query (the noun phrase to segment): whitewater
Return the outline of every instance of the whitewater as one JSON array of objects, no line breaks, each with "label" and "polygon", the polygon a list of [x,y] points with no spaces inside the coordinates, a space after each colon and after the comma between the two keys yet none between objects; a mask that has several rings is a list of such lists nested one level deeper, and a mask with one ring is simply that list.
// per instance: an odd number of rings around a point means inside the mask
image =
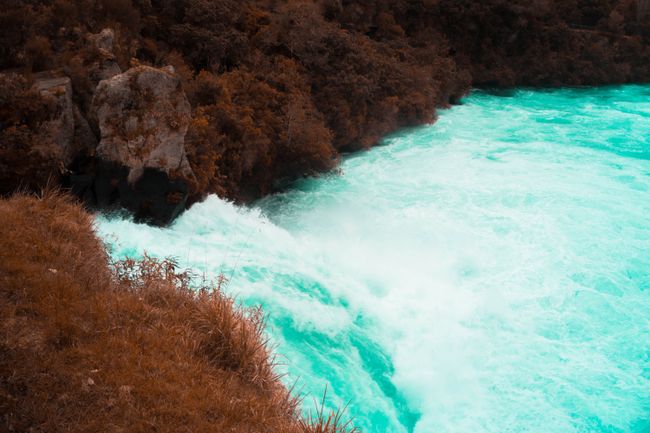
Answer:
[{"label": "whitewater", "polygon": [[246,306],[262,305],[268,316],[268,330],[287,382],[303,395],[306,412],[327,388],[327,407],[349,404],[346,412],[365,433],[650,432],[650,86],[634,85],[591,89],[519,90],[497,94],[475,90],[461,105],[442,112],[436,123],[395,133],[371,150],[344,157],[338,172],[297,182],[284,191],[242,208],[212,196],[188,210],[169,229],[141,225],[119,216],[98,216],[96,229],[116,257],[150,255],[176,258],[180,265],[212,279],[222,273],[230,280],[225,291]]}]

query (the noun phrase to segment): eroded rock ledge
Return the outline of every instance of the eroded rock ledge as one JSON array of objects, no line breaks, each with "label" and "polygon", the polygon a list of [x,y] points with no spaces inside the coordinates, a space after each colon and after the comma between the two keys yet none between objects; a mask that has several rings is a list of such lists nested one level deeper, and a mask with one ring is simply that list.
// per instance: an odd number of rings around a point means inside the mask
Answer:
[{"label": "eroded rock ledge", "polygon": [[98,162],[92,185],[96,204],[103,209],[117,204],[133,212],[137,218],[164,224],[172,220],[183,210],[187,200],[188,192],[186,181],[194,177],[185,152],[184,141],[191,117],[191,107],[172,66],[160,69],[144,66],[138,66],[100,82],[93,97],[91,111],[98,123],[101,139],[95,151],[95,156]]}]

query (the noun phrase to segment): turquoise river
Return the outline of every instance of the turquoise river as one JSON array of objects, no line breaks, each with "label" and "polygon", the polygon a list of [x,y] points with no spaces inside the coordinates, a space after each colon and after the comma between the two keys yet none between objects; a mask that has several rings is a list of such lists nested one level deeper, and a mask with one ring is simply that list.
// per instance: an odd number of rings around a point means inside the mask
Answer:
[{"label": "turquoise river", "polygon": [[297,182],[286,191],[242,208],[214,197],[194,206],[166,230],[137,224],[119,217],[97,217],[97,230],[116,256],[174,256],[181,265],[213,278],[222,272],[231,279],[225,291],[245,305],[262,305],[269,317],[269,331],[289,383],[304,395],[306,412],[327,388],[327,407],[349,404],[347,413],[365,433],[497,433],[650,432],[650,85],[591,89],[523,90],[497,94],[477,90],[460,105],[442,112],[436,124],[397,132],[372,150],[345,157],[336,173]]}]

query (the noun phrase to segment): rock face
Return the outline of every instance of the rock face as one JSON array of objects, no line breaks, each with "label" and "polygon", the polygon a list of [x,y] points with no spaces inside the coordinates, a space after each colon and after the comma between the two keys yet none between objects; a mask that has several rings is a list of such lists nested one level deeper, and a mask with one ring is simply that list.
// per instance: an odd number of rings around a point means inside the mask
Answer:
[{"label": "rock face", "polygon": [[99,83],[92,101],[92,111],[98,122],[101,139],[94,155],[100,160],[94,182],[94,190],[98,206],[103,207],[119,204],[132,211],[137,218],[160,224],[166,224],[182,211],[186,202],[188,191],[185,181],[194,177],[185,152],[184,141],[191,117],[191,108],[180,82],[171,67],[160,69],[144,66],[139,66]]},{"label": "rock face", "polygon": [[72,100],[72,87],[70,77],[49,77],[45,76],[36,79],[33,87],[40,93],[41,97],[49,102],[54,109],[52,118],[42,123],[39,128],[40,141],[37,145],[39,152],[48,157],[61,162],[64,167],[70,164],[77,152],[74,146],[75,122],[75,110]]},{"label": "rock face", "polygon": [[51,118],[41,123],[38,129],[39,141],[36,145],[43,155],[59,161],[63,167],[69,167],[78,156],[92,154],[97,145],[97,140],[88,123],[73,100],[73,93],[71,80],[67,77],[59,77],[44,73],[35,79],[33,87],[50,106],[54,108],[51,114]]},{"label": "rock face", "polygon": [[97,144],[96,138],[85,119],[73,101],[73,92],[70,78],[60,75],[60,70],[36,74],[32,83],[20,76],[13,74],[0,74],[0,118],[0,194],[8,194],[19,188],[38,190],[49,184],[57,184],[63,181],[70,173],[71,166],[79,156],[92,153]]}]

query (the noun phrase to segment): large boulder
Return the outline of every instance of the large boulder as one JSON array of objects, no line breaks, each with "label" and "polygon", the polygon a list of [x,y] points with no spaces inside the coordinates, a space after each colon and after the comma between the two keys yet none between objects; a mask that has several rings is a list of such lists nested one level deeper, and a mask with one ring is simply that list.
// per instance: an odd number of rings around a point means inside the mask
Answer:
[{"label": "large boulder", "polygon": [[159,69],[146,66],[139,66],[99,83],[92,101],[92,110],[99,126],[101,138],[95,154],[99,162],[94,182],[95,196],[99,207],[119,205],[132,211],[137,218],[160,224],[167,224],[184,209],[189,190],[185,181],[194,177],[185,152],[184,140],[191,118],[191,106],[181,87],[180,80],[171,67]]}]

